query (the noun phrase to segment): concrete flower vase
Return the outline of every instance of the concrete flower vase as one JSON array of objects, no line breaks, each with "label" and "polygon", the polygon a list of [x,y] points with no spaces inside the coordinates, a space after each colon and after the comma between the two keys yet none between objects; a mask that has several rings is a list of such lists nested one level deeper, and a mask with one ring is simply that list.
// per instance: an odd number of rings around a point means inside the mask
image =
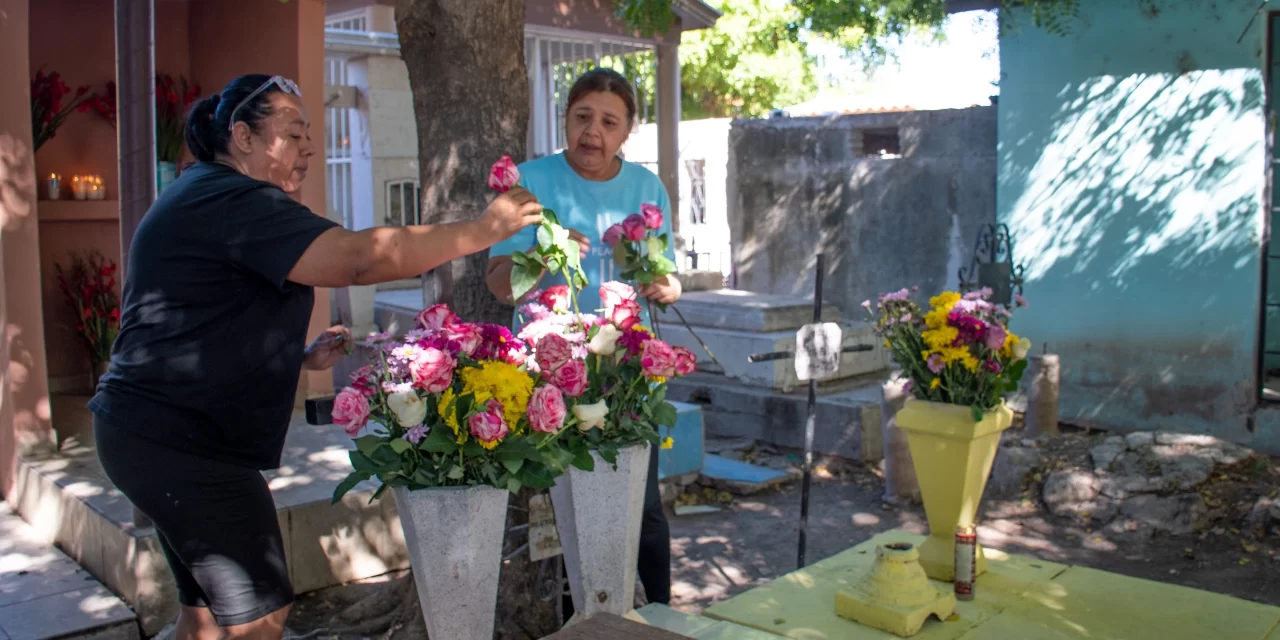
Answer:
[{"label": "concrete flower vase", "polygon": [[616,470],[594,452],[595,469],[589,473],[573,467],[559,478],[550,492],[576,615],[586,617],[600,612],[621,615],[633,608],[640,529],[648,467],[649,444],[628,446],[619,451]]},{"label": "concrete flower vase", "polygon": [[483,486],[408,491],[401,487],[394,488],[393,493],[404,533],[414,578],[429,637],[454,640],[493,640],[496,601],[509,495],[507,491]]},{"label": "concrete flower vase", "polygon": [[908,637],[917,634],[931,614],[943,621],[956,611],[956,599],[953,592],[940,590],[930,582],[919,562],[920,553],[911,543],[894,543],[877,546],[874,565],[853,588],[837,592],[835,604],[837,615],[862,624],[903,637]]},{"label": "concrete flower vase", "polygon": [[[973,524],[1003,431],[1012,424],[1012,412],[1004,404],[986,413],[981,421],[974,422],[970,407],[923,401],[911,398],[896,417],[899,428],[906,433],[930,528],[930,536],[919,548],[920,562],[929,578],[951,582],[954,578],[954,537],[957,526]],[[976,575],[986,571],[985,557],[980,545],[977,550]]]}]

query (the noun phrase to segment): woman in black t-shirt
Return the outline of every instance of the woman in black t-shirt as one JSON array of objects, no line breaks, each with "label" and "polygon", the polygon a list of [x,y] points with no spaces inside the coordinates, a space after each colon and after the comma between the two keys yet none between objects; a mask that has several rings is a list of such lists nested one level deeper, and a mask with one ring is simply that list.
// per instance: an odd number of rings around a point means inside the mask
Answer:
[{"label": "woman in black t-shirt", "polygon": [[278,467],[302,369],[325,370],[344,355],[351,333],[335,326],[304,347],[313,306],[313,287],[341,287],[411,278],[456,258],[482,250],[541,220],[541,207],[530,193],[518,188],[496,198],[477,220],[450,224],[347,230],[300,204],[296,197],[315,151],[297,85],[279,76],[251,75],[238,78],[194,107],[186,124],[186,144],[197,160],[155,203],[142,220],[131,245],[119,333],[109,369],[91,403],[99,457],[109,478],[156,526],[159,540],[175,578],[182,606],[174,638],[280,638],[294,596],[273,500],[261,471]]}]

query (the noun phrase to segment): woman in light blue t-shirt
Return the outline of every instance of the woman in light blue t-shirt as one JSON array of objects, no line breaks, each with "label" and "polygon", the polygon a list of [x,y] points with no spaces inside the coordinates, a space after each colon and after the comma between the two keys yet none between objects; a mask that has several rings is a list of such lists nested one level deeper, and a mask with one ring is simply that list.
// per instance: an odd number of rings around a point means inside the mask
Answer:
[{"label": "woman in light blue t-shirt", "polygon": [[[578,78],[570,92],[566,120],[566,148],[563,152],[519,165],[522,185],[546,208],[553,210],[581,247],[583,269],[590,284],[579,296],[579,308],[585,313],[593,313],[602,307],[598,291],[600,284],[619,278],[610,247],[599,241],[605,230],[632,214],[640,213],[643,203],[660,206],[665,217],[660,233],[671,234],[670,198],[658,177],[643,166],[624,161],[617,155],[635,124],[636,100],[632,87],[621,75],[607,69],[595,69]],[[670,599],[670,533],[658,492],[658,454],[655,446],[651,452],[641,532],[638,572],[649,602],[667,604]],[[530,227],[491,247],[487,281],[490,291],[501,300],[512,302],[510,254],[534,247],[536,228]],[[639,294],[656,303],[672,304],[679,299],[682,290],[678,279],[672,274],[639,289]],[[539,287],[566,283],[561,274],[546,274]],[[674,251],[669,247],[667,257],[675,261]],[[646,308],[642,322],[649,324]]]}]

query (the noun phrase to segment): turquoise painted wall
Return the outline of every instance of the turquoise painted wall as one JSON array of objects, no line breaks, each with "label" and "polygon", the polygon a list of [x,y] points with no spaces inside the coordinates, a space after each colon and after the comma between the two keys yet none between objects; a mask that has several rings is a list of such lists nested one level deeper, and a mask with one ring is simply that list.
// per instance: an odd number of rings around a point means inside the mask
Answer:
[{"label": "turquoise painted wall", "polygon": [[1250,432],[1247,425],[1256,407],[1256,363],[1266,169],[1263,66],[1266,15],[1245,29],[1259,3],[1239,0],[1081,0],[1081,15],[1069,36],[1056,36],[1030,27],[1002,36],[999,135],[998,218],[1013,231],[1015,258],[1026,264],[1025,293],[1031,306],[1015,315],[1014,329],[1062,358],[1061,414],[1063,421],[1117,430],[1170,429],[1210,433],[1246,443],[1277,436]]}]

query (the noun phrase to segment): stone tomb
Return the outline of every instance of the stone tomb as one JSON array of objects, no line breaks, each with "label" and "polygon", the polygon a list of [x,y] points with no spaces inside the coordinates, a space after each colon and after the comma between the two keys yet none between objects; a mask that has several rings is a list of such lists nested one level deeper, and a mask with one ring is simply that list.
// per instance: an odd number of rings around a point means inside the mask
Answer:
[{"label": "stone tomb", "polygon": [[[692,329],[686,328],[674,310],[659,313],[657,325],[664,341],[691,349],[699,358],[699,372],[668,383],[669,399],[701,405],[706,433],[710,436],[754,439],[787,448],[803,448],[808,385],[797,379],[793,359],[748,363],[748,356],[758,353],[795,350],[797,329],[813,320],[812,300],[803,297],[771,295],[736,290],[688,291],[676,305]],[[881,458],[880,382],[889,370],[889,355],[868,323],[845,321],[839,308],[827,306],[821,320],[841,324],[843,345],[872,344],[872,351],[842,354],[837,375],[819,383],[814,452],[870,461]],[[708,346],[724,370],[720,371],[700,344],[699,337]]]}]

